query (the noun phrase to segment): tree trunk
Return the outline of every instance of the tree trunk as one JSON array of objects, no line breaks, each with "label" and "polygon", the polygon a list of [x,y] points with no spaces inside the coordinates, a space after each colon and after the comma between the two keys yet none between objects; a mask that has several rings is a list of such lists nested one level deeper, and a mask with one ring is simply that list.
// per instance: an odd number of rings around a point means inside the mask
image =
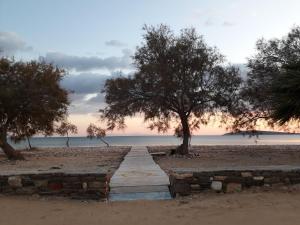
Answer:
[{"label": "tree trunk", "polygon": [[184,155],[189,153],[189,149],[188,151],[189,145],[190,136],[190,131],[188,121],[188,117],[186,116],[181,116],[182,129],[183,135],[183,140],[182,144],[178,147],[177,152],[179,154]]},{"label": "tree trunk", "polygon": [[101,141],[106,144],[107,147],[109,147],[109,145],[106,141],[101,138],[100,139]]},{"label": "tree trunk", "polygon": [[32,148],[29,137],[27,135],[26,138],[28,143],[29,149],[33,149]]},{"label": "tree trunk", "polygon": [[69,149],[69,137],[67,133],[67,139],[66,144]]},{"label": "tree trunk", "polygon": [[0,141],[0,146],[3,151],[6,155],[8,159],[13,160],[24,160],[24,159],[23,155],[19,152],[16,151],[7,141],[7,134],[8,133],[4,132],[1,134]]}]

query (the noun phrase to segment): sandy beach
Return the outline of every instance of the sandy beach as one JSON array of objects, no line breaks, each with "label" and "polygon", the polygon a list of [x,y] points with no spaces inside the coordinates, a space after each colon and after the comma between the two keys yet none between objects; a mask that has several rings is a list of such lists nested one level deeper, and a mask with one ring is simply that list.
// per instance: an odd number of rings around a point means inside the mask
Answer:
[{"label": "sandy beach", "polygon": [[119,147],[84,147],[62,148],[47,148],[31,150],[27,150],[21,151],[25,158],[25,160],[19,161],[11,161],[7,160],[4,154],[0,151],[0,174],[11,173],[11,172],[18,173],[26,173],[34,171],[45,172],[76,171],[78,172],[83,171],[96,171],[100,169],[105,172],[112,174],[116,170],[126,154],[131,149],[128,147]]},{"label": "sandy beach", "polygon": [[300,166],[300,146],[296,145],[261,145],[239,146],[219,146],[192,146],[190,150],[190,154],[187,156],[169,155],[170,151],[176,147],[174,146],[156,146],[148,147],[150,152],[166,152],[167,156],[159,156],[154,158],[157,163],[168,173],[173,168],[205,168],[228,167],[251,166],[264,166],[287,165]]},{"label": "sandy beach", "polygon": [[[189,224],[205,225],[212,224],[232,225],[236,224],[253,225],[264,225],[268,224],[277,225],[294,225],[299,223],[300,217],[300,189],[298,185],[288,187],[282,186],[267,188],[251,188],[239,193],[226,194],[214,193],[209,191],[184,197],[179,197],[172,200],[152,201],[107,202],[103,201],[72,200],[67,198],[53,197],[46,197],[37,195],[27,196],[10,196],[0,195],[0,225],[19,225],[23,224],[38,225],[48,225],[52,224],[65,225],[90,224],[88,225],[105,224],[115,225],[124,224],[139,224],[150,225],[170,224],[174,225]],[[193,146],[188,156],[175,156],[170,155],[155,157],[155,159],[164,170],[168,172],[174,168],[190,168],[223,166],[260,165],[300,165],[300,146]],[[106,148],[74,148],[42,149],[23,152],[27,160],[13,162],[5,159],[4,155],[0,154],[0,171],[3,173],[11,171],[25,172],[29,170],[58,171],[72,169],[80,170],[85,169],[93,170],[97,168],[102,168],[112,173],[116,170],[129,149],[128,147],[114,147]],[[149,148],[150,152],[168,152],[175,146],[158,146]]]},{"label": "sandy beach", "polygon": [[1,213],[0,222],[1,225],[19,225],[23,224],[38,225],[50,225],[54,224],[61,225],[78,225],[87,224],[91,225],[108,224],[112,225],[129,224],[159,225],[164,224],[180,225],[185,224],[194,225],[206,225],[210,224],[219,225],[238,225],[242,224],[247,225],[264,225],[268,224],[277,225],[294,225],[299,224],[300,216],[300,191],[289,192],[285,191],[259,192],[250,191],[232,194],[211,194],[209,193],[195,196],[185,197],[167,201],[151,201],[117,202],[112,203],[100,202],[91,202],[62,199],[36,199],[33,197],[1,197],[0,204]]}]

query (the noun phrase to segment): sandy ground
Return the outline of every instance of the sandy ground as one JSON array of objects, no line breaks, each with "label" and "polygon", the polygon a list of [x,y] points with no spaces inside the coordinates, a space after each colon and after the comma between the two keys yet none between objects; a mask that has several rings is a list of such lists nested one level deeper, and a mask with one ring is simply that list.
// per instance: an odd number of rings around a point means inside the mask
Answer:
[{"label": "sandy ground", "polygon": [[75,148],[47,148],[35,150],[28,150],[22,152],[26,160],[22,161],[8,161],[5,156],[1,151],[0,154],[0,174],[15,172],[16,173],[24,173],[32,171],[51,172],[55,172],[72,170],[79,171],[98,171],[99,169],[112,173],[116,170],[126,154],[130,149],[129,147],[105,147],[83,148],[77,147]]},{"label": "sandy ground", "polygon": [[[214,167],[227,167],[250,166],[258,166],[281,165],[287,165],[300,166],[300,146],[284,145],[286,146],[272,146],[266,145],[262,146],[256,145],[250,146],[193,146],[190,150],[190,155],[186,156],[170,155],[158,157],[155,157],[156,162],[167,172],[173,168],[185,168]],[[157,146],[155,147],[149,147],[149,152],[161,152],[163,151],[170,152],[170,148],[174,150],[175,146]]]},{"label": "sandy ground", "polygon": [[115,203],[97,202],[82,202],[73,200],[61,199],[36,199],[32,197],[0,197],[0,225],[71,225],[80,225],[84,224],[93,225],[114,225],[127,224],[160,225],[164,224],[181,225],[191,225],[195,224],[200,225],[207,225],[211,224],[218,225],[270,225],[296,225],[300,223],[300,191],[294,192],[273,191],[275,192],[246,192],[231,194],[205,194],[189,197],[180,198],[175,200],[159,201],[113,202]]}]

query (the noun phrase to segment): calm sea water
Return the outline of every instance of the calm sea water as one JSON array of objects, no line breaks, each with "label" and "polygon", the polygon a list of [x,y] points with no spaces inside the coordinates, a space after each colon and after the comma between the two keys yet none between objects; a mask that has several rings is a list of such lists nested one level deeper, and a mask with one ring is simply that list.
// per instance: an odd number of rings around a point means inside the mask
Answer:
[{"label": "calm sea water", "polygon": [[[256,145],[254,144],[263,145],[300,145],[300,135],[260,135],[258,138],[254,137],[249,138],[248,136],[238,135],[227,136],[217,135],[203,135],[201,136],[193,136],[191,142],[192,145]],[[181,140],[173,136],[109,136],[104,139],[111,145],[120,146],[134,146],[145,145],[149,146],[154,145],[177,145],[181,143]],[[62,137],[35,137],[31,139],[31,143],[33,147],[61,147],[65,146],[66,142],[66,138]],[[95,139],[91,140],[85,137],[70,137],[70,146],[74,147],[99,146],[105,146],[100,140]],[[24,141],[17,144],[11,143],[18,149],[27,147],[27,142]]]}]

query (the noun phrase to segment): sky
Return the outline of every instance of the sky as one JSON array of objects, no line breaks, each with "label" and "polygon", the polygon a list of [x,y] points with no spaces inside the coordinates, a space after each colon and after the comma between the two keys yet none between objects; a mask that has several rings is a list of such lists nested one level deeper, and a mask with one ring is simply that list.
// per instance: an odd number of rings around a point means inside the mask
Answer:
[{"label": "sky", "polygon": [[[107,1],[93,0],[0,0],[0,48],[5,56],[13,56],[19,60],[44,60],[67,68],[68,74],[62,83],[63,87],[75,91],[70,97],[72,101],[69,111],[69,120],[77,125],[79,129],[79,135],[85,135],[86,126],[91,122],[104,126],[98,119],[97,111],[105,106],[104,97],[100,92],[106,79],[122,73],[126,75],[134,71],[131,59],[136,47],[141,44],[143,32],[142,28],[144,24],[150,25],[167,24],[178,34],[181,28],[195,27],[198,33],[202,35],[207,43],[212,46],[216,46],[231,64],[244,64],[255,52],[255,42],[260,38],[279,38],[288,33],[293,26],[300,25],[300,0],[294,0],[163,0],[111,0]],[[149,131],[140,114],[135,117],[127,120],[127,129],[113,131],[110,135],[156,135],[156,131]],[[199,130],[194,134],[221,134],[225,132],[225,128],[219,128],[217,124],[212,124]],[[171,130],[168,134],[172,134]]]}]

